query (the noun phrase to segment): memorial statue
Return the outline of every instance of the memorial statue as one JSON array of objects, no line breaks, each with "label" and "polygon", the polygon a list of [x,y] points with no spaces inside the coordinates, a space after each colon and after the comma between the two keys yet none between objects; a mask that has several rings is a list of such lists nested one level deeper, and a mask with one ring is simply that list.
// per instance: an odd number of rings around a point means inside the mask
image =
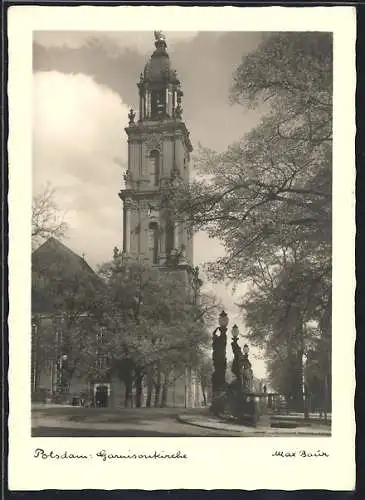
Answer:
[{"label": "memorial statue", "polygon": [[238,337],[234,337],[231,344],[234,357],[232,364],[232,372],[235,376],[238,384],[246,392],[252,392],[253,388],[253,374],[251,362],[249,361],[248,354],[248,346],[246,343],[244,346],[244,354],[241,348],[238,344]]},{"label": "memorial statue", "polygon": [[248,358],[248,347],[246,344],[244,347],[244,352],[247,348],[247,351],[243,354],[242,363],[243,371],[242,376],[242,380],[243,390],[247,392],[252,392],[253,390],[253,372],[251,363]]},{"label": "memorial statue", "polygon": [[231,370],[234,375],[235,375],[237,383],[241,386],[242,384],[242,370],[243,354],[241,349],[239,345],[238,344],[238,339],[234,337],[231,344],[234,357]]},{"label": "memorial statue", "polygon": [[[213,333],[213,341],[212,345],[213,349],[213,359],[214,371],[212,380],[213,384],[213,391],[223,388],[225,384],[226,358],[226,343],[227,339],[226,332],[226,328],[218,327]],[[219,332],[219,335],[216,333]]]}]

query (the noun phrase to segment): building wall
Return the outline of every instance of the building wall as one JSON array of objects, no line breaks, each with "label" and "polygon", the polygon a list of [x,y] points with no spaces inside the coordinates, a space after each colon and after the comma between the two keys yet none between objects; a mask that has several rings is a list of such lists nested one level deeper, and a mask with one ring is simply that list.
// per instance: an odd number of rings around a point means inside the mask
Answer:
[{"label": "building wall", "polygon": [[[148,243],[149,225],[151,221],[157,222],[160,232],[160,256],[162,263],[166,258],[166,221],[162,212],[153,215],[149,214],[149,206],[154,204],[158,207],[159,202],[158,195],[159,186],[154,184],[150,169],[151,161],[150,157],[151,151],[157,150],[160,156],[159,163],[160,183],[165,179],[170,179],[174,166],[178,169],[183,180],[188,183],[189,177],[189,153],[185,141],[185,132],[175,128],[171,123],[172,129],[166,129],[166,123],[151,123],[145,128],[133,127],[126,130],[129,136],[129,145],[128,149],[129,155],[128,163],[129,177],[127,188],[130,208],[130,252],[131,257],[148,258]],[[192,234],[188,231],[186,222],[182,219],[177,219],[179,237],[177,250],[180,250],[180,245],[184,245],[187,259],[192,264],[193,252]]]},{"label": "building wall", "polygon": [[[167,395],[166,406],[170,407],[187,408],[201,407],[203,403],[203,397],[201,387],[199,381],[193,371],[186,370],[185,375],[181,377],[169,386]],[[104,382],[91,383],[85,378],[74,376],[71,382],[68,397],[70,404],[73,397],[78,397],[95,394],[95,385],[109,385],[110,389],[110,393],[108,399],[108,407],[113,408],[124,408],[125,404],[125,385],[120,379],[114,376]],[[51,362],[47,368],[41,371],[39,379],[38,391],[42,392],[46,390],[48,395],[54,394],[56,390],[56,386],[55,375],[52,376]],[[147,396],[147,386],[144,384],[142,398],[142,407],[145,407]],[[135,388],[133,388],[132,397],[132,406],[136,407],[136,399]],[[153,392],[152,403],[152,407],[154,404],[154,394]]]}]

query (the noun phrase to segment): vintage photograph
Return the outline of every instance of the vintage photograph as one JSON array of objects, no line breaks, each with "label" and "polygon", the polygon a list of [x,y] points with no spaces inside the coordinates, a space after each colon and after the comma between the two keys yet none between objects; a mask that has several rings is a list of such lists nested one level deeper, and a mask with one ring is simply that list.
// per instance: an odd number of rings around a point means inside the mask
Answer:
[{"label": "vintage photograph", "polygon": [[32,142],[31,369],[31,437],[242,437],[331,436],[332,396],[332,161],[333,35],[324,31],[33,31]]}]

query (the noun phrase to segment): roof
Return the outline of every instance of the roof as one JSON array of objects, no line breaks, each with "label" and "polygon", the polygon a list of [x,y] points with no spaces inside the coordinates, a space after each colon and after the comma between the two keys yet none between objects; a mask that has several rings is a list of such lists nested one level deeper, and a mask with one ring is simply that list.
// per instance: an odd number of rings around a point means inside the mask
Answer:
[{"label": "roof", "polygon": [[179,84],[176,72],[171,66],[166,43],[164,39],[160,39],[155,42],[156,48],[149,60],[145,66],[144,73],[144,80],[150,83],[162,83],[168,81],[172,83]]},{"label": "roof", "polygon": [[61,261],[71,266],[71,270],[75,272],[83,272],[87,273],[94,278],[98,276],[96,274],[83,257],[80,256],[70,249],[65,245],[55,238],[51,237],[35,250],[32,253],[32,266],[38,266],[45,263],[51,263],[56,261],[60,262]]},{"label": "roof", "polygon": [[62,300],[72,295],[83,294],[93,294],[103,286],[103,282],[96,274],[85,260],[62,243],[55,238],[51,237],[32,253],[32,313],[45,313],[54,312],[59,306]]}]

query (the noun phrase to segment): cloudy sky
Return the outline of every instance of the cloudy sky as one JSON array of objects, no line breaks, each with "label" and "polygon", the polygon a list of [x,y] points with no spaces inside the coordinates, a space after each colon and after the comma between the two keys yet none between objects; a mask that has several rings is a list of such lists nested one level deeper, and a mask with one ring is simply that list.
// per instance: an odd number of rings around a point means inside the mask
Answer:
[{"label": "cloudy sky", "polygon": [[[138,105],[137,80],[154,48],[153,32],[75,32],[34,32],[33,57],[33,191],[37,192],[49,181],[56,189],[56,200],[60,208],[65,211],[70,230],[65,243],[79,254],[84,253],[87,261],[93,266],[109,260],[114,246],[122,247],[122,204],[117,194],[123,186],[123,178],[127,157],[126,127],[128,110]],[[222,151],[232,142],[241,137],[257,123],[259,115],[240,106],[230,106],[228,97],[233,72],[244,56],[256,48],[261,38],[261,33],[233,32],[167,32],[166,37],[172,65],[177,69],[184,92],[184,116],[194,146],[200,144]],[[224,251],[219,242],[209,240],[203,232],[195,236],[195,266],[222,255]],[[235,322],[243,329],[242,321],[234,304],[240,292],[234,298],[225,285],[212,285],[207,283],[207,287],[213,288],[222,301],[231,318],[231,325]],[[256,359],[253,365],[257,376],[263,376],[264,364]]]}]

